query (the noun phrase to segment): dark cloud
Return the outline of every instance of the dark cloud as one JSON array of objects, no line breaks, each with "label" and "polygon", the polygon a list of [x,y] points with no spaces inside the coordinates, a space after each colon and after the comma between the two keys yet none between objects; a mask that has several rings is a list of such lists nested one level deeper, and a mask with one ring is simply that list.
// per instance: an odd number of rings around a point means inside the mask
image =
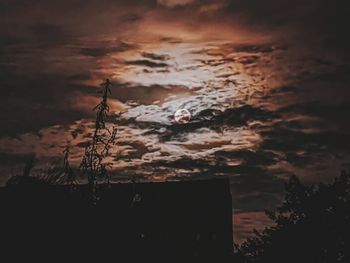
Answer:
[{"label": "dark cloud", "polygon": [[71,42],[71,35],[61,26],[56,25],[52,24],[45,24],[39,23],[41,24],[36,24],[30,27],[30,29],[33,34],[33,36],[32,41],[42,48],[49,47],[53,47],[65,44]]},{"label": "dark cloud", "polygon": [[235,52],[239,52],[256,53],[270,53],[278,49],[280,49],[272,45],[266,44],[257,45],[247,44],[231,44],[230,46]]},{"label": "dark cloud", "polygon": [[177,37],[170,37],[166,36],[168,37],[160,37],[159,40],[161,42],[165,42],[174,44],[178,44],[183,42],[183,41],[181,38]]},{"label": "dark cloud", "polygon": [[169,66],[167,63],[161,62],[156,62],[149,60],[143,59],[139,59],[141,60],[135,60],[125,61],[126,66],[127,65],[142,66],[153,68],[165,68]]},{"label": "dark cloud", "polygon": [[137,45],[120,41],[119,42],[113,43],[104,43],[104,47],[102,42],[100,45],[102,46],[96,47],[84,47],[79,50],[81,54],[88,56],[99,58],[103,57],[111,53],[114,53],[127,51],[131,50],[136,49]]},{"label": "dark cloud", "polygon": [[157,133],[156,129],[157,130],[168,126],[155,121],[154,122],[148,121],[144,121],[136,120],[136,118],[135,117],[127,118],[123,118],[119,115],[117,115],[115,120],[117,124],[125,126],[130,126],[130,127],[142,130],[149,130],[145,132],[146,136],[148,134],[152,134]]},{"label": "dark cloud", "polygon": [[68,124],[77,119],[91,116],[91,113],[72,108],[70,101],[76,91],[83,91],[86,93],[92,89],[87,86],[71,84],[67,80],[64,75],[56,74],[58,75],[50,74],[51,75],[42,74],[31,77],[13,74],[4,75],[0,82],[2,94],[0,101],[2,108],[0,115],[0,119],[2,124],[1,135],[10,135],[14,136],[18,134],[32,131],[36,131],[47,126],[59,124]]},{"label": "dark cloud", "polygon": [[158,54],[147,52],[142,52],[141,55],[146,58],[149,59],[162,61],[166,61],[170,59],[170,56],[168,55],[162,54]]},{"label": "dark cloud", "polygon": [[120,18],[121,22],[127,24],[138,22],[143,19],[143,16],[141,14],[133,13],[129,13],[122,15]]},{"label": "dark cloud", "polygon": [[247,105],[236,108],[229,108],[223,111],[219,110],[211,109],[206,109],[193,116],[192,120],[188,123],[180,126],[175,124],[171,125],[167,127],[167,131],[161,134],[160,136],[163,140],[178,139],[184,134],[198,129],[203,127],[215,130],[221,130],[227,127],[238,127],[247,125],[248,121],[255,120],[265,121],[276,117],[276,113],[271,112],[267,111]]},{"label": "dark cloud", "polygon": [[78,73],[76,74],[70,75],[66,78],[70,81],[79,81],[88,80],[92,78],[91,74],[87,73]]},{"label": "dark cloud", "polygon": [[154,151],[156,150],[151,150],[150,147],[147,147],[144,142],[136,140],[132,140],[134,141],[123,141],[118,144],[118,145],[123,146],[127,146],[128,150],[121,153],[119,157],[118,155],[119,159],[121,157],[126,160],[135,159],[140,159],[142,158],[144,154]]},{"label": "dark cloud", "polygon": [[259,58],[259,56],[243,56],[245,57],[241,57],[239,60],[240,63],[247,65],[255,63]]},{"label": "dark cloud", "polygon": [[204,65],[216,67],[217,66],[223,65],[228,62],[232,62],[235,61],[235,58],[226,58],[222,59],[198,59],[198,63],[199,61],[202,65],[191,66],[194,68],[198,68],[206,66]]},{"label": "dark cloud", "polygon": [[349,43],[350,38],[346,33],[349,22],[349,18],[348,14],[350,10],[347,1],[343,0],[335,2],[328,0],[310,0],[304,1],[300,0],[291,2],[286,0],[248,1],[230,0],[228,4],[220,11],[224,13],[234,20],[238,20],[243,23],[252,28],[268,31],[279,31],[283,34],[283,30],[287,30],[282,38],[289,39],[297,36],[296,41],[303,46],[309,44],[318,46],[338,48],[344,49]]},{"label": "dark cloud", "polygon": [[348,102],[332,103],[326,103],[319,101],[309,101],[311,102],[304,103],[292,104],[280,110],[286,112],[291,112],[305,115],[314,116],[323,119],[323,121],[329,124],[329,127],[335,126],[339,127],[341,131],[350,132],[350,124],[344,121],[350,114],[350,105]]},{"label": "dark cloud", "polygon": [[195,2],[195,0],[157,0],[157,3],[161,5],[163,5],[167,7],[173,7],[184,6],[189,5]]}]

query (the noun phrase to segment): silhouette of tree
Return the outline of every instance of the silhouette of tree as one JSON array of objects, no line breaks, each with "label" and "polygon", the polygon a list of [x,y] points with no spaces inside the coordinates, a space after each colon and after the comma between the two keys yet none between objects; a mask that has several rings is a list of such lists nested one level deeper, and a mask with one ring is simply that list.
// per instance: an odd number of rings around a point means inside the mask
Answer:
[{"label": "silhouette of tree", "polygon": [[108,117],[109,107],[107,102],[108,100],[108,95],[111,95],[111,91],[110,89],[111,83],[108,78],[102,85],[102,99],[100,103],[93,109],[96,113],[95,127],[92,138],[89,144],[86,146],[84,155],[82,159],[80,167],[81,167],[83,174],[87,176],[89,186],[90,186],[94,197],[95,195],[96,187],[99,181],[104,181],[109,183],[110,178],[108,174],[107,169],[108,164],[104,160],[107,156],[111,147],[115,140],[117,132],[116,128],[109,129],[106,125],[106,121]]},{"label": "silhouette of tree", "polygon": [[350,262],[350,171],[345,171],[330,184],[322,183],[316,186],[309,186],[301,183],[295,175],[286,183],[286,193],[284,201],[280,207],[275,211],[266,211],[267,215],[275,222],[274,226],[266,228],[260,233],[255,230],[255,236],[250,238],[241,245],[235,244],[235,262],[256,262],[263,263],[280,262],[289,263],[294,262],[303,263],[320,262],[325,263],[346,262]]}]

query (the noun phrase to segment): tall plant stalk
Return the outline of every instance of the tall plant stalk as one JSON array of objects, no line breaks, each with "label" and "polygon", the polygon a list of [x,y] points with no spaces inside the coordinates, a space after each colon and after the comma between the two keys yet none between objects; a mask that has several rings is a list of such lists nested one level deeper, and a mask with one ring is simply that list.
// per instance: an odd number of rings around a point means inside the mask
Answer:
[{"label": "tall plant stalk", "polygon": [[112,94],[110,89],[111,83],[108,78],[102,85],[102,97],[101,102],[92,110],[96,111],[96,117],[94,131],[90,143],[86,146],[84,155],[80,166],[82,170],[83,174],[87,176],[88,183],[92,191],[94,198],[96,195],[96,187],[99,182],[103,181],[109,183],[110,177],[107,171],[107,163],[103,161],[105,160],[109,153],[109,150],[114,143],[116,136],[117,132],[116,128],[109,129],[106,125],[109,110],[108,101],[108,96]]}]

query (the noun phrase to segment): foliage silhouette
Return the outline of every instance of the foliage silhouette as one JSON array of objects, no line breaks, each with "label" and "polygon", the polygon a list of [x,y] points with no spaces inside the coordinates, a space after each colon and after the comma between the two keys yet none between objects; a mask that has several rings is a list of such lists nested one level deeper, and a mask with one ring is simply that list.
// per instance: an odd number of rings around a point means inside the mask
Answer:
[{"label": "foliage silhouette", "polygon": [[329,184],[322,183],[316,186],[308,186],[300,182],[296,176],[291,177],[286,184],[286,194],[283,204],[274,211],[266,211],[267,215],[274,221],[275,226],[266,228],[260,233],[255,230],[255,236],[249,239],[240,245],[235,244],[235,262],[256,263],[279,262],[290,263],[294,262],[303,263],[307,263],[316,262],[321,263],[350,262],[350,171],[343,171],[339,177],[335,179],[333,183]]},{"label": "foliage silhouette", "polygon": [[30,155],[26,162],[23,173],[22,175],[16,175],[11,177],[6,183],[6,185],[21,185],[25,186],[25,185],[29,186],[36,185],[56,185],[60,184],[69,185],[73,187],[77,183],[76,178],[76,174],[73,169],[70,165],[69,160],[70,149],[69,144],[63,152],[63,161],[62,166],[56,166],[48,170],[47,173],[31,174],[31,171],[35,165],[36,159],[34,154]]},{"label": "foliage silhouette", "polygon": [[109,108],[108,103],[108,95],[111,95],[111,91],[110,89],[111,83],[108,78],[104,83],[101,84],[103,88],[102,93],[102,99],[100,103],[93,109],[96,113],[95,127],[93,135],[89,144],[86,146],[84,155],[81,162],[80,167],[82,170],[84,176],[87,176],[89,186],[90,186],[94,197],[95,196],[96,188],[97,184],[101,181],[109,183],[110,179],[107,170],[108,163],[105,162],[105,159],[109,153],[112,144],[114,144],[117,132],[116,128],[109,129],[106,125],[106,121],[108,116]]},{"label": "foliage silhouette", "polygon": [[63,160],[62,167],[53,167],[55,168],[49,170],[47,176],[43,177],[42,179],[49,184],[64,184],[69,185],[73,188],[74,186],[77,182],[76,178],[76,174],[73,169],[70,165],[69,159],[70,153],[70,145],[68,144],[64,150],[63,153]]},{"label": "foliage silhouette", "polygon": [[101,102],[92,109],[96,112],[95,126],[91,141],[87,144],[80,166],[80,171],[75,171],[71,166],[69,161],[70,151],[70,147],[69,142],[63,153],[63,161],[62,166],[56,166],[48,170],[48,173],[37,175],[31,175],[30,173],[35,163],[35,155],[31,155],[27,161],[22,175],[17,175],[12,177],[7,181],[7,185],[19,184],[24,185],[41,184],[52,185],[61,184],[73,186],[77,183],[77,175],[81,173],[82,175],[87,177],[88,183],[92,192],[93,198],[96,198],[96,187],[100,181],[109,183],[110,179],[107,170],[108,163],[105,160],[109,153],[110,148],[114,143],[117,133],[116,127],[108,128],[106,124],[109,110],[108,101],[108,95],[112,95],[110,90],[111,82],[107,79],[102,85],[102,95]]}]

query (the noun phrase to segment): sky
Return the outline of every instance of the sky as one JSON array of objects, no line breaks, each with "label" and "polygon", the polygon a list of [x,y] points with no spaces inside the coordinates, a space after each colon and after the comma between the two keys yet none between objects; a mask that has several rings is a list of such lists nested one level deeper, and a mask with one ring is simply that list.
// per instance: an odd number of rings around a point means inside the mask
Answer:
[{"label": "sky", "polygon": [[[110,172],[114,181],[128,181],[132,175],[141,180],[159,181],[215,178],[229,178],[233,199],[233,218],[235,239],[239,241],[251,235],[253,228],[261,229],[270,224],[263,210],[275,208],[282,200],[285,180],[293,173],[307,183],[326,182],[340,174],[341,169],[350,169],[350,125],[348,119],[350,115],[349,64],[348,8],[345,0],[334,1],[326,0],[248,0],[157,0],[84,0],[42,1],[0,0],[0,122],[0,184],[4,185],[9,177],[21,173],[28,156],[34,153],[38,161],[33,173],[43,173],[61,162],[63,149],[69,144],[72,152],[70,161],[75,167],[79,165],[86,143],[92,131],[94,114],[92,108],[99,103],[99,84],[108,77],[113,84],[111,88],[109,125],[118,128],[117,142],[110,154]],[[193,120],[183,125],[174,124],[173,114],[183,107],[191,112]]]}]

